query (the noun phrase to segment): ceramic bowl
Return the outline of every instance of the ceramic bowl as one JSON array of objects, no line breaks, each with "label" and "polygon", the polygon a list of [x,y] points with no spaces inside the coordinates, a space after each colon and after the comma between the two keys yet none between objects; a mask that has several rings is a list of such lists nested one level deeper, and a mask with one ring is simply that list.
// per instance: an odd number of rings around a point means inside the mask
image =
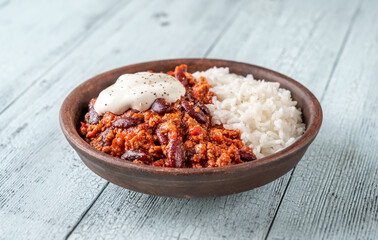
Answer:
[{"label": "ceramic bowl", "polygon": [[[140,63],[119,68],[98,75],[86,81],[73,90],[66,98],[61,107],[59,119],[62,130],[66,138],[85,164],[94,172],[101,177],[117,185],[131,190],[153,195],[183,198],[197,198],[212,197],[233,194],[253,189],[273,181],[286,173],[294,167],[303,156],[309,146],[315,138],[320,128],[322,120],[322,112],[320,104],[314,95],[305,87],[293,79],[274,71],[250,64],[231,61],[210,59],[174,59]],[[120,75],[127,73],[134,73],[149,70],[156,72],[166,72],[173,69],[180,64],[187,64],[189,72],[202,71],[215,66],[220,67],[228,67],[232,73],[243,75],[252,74],[257,79],[263,79],[267,81],[280,82],[280,87],[290,90],[293,98],[302,110],[303,118],[306,125],[306,131],[297,141],[288,147],[272,155],[254,161],[226,167],[199,169],[177,168],[166,168],[143,165],[121,160],[99,151],[90,146],[78,133],[80,122],[87,110],[87,106],[90,99],[97,96],[102,90],[115,82]]]}]

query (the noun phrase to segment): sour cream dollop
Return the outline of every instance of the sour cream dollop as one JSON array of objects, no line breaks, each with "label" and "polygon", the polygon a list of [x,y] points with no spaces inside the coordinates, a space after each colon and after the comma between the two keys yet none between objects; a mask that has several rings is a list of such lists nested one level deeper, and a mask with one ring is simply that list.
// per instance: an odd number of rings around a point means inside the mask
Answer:
[{"label": "sour cream dollop", "polygon": [[117,114],[121,114],[131,108],[140,111],[144,111],[150,108],[153,102],[158,98],[163,98],[168,102],[172,103],[181,98],[181,96],[185,95],[185,88],[181,82],[168,74],[160,73],[139,72],[134,74],[127,74],[121,75],[115,83],[102,91],[99,95],[95,103],[94,108],[97,113],[101,115],[108,111]]}]

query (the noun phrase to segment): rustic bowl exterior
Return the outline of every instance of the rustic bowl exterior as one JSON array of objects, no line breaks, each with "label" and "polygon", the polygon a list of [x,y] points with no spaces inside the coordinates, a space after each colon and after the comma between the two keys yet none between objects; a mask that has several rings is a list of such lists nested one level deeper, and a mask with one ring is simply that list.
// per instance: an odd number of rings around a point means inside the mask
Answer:
[{"label": "rustic bowl exterior", "polygon": [[[67,96],[60,110],[60,122],[64,135],[86,165],[96,174],[113,183],[131,190],[154,195],[184,198],[200,198],[227,195],[246,191],[263,185],[272,181],[285,174],[296,165],[318,133],[322,120],[322,112],[319,102],[311,92],[299,83],[288,77],[271,70],[248,64],[224,60],[206,59],[173,59],[141,63],[118,68],[94,77],[80,85]],[[304,122],[306,123],[306,131],[297,141],[287,148],[267,157],[250,162],[227,167],[200,169],[187,169],[165,168],[136,164],[131,162],[123,161],[94,149],[79,136],[78,131],[80,120],[87,110],[87,105],[90,99],[97,96],[102,90],[116,81],[119,76],[125,73],[132,73],[149,70],[156,72],[166,72],[183,63],[188,65],[189,72],[201,71],[215,66],[220,67],[229,67],[231,72],[241,75],[246,75],[252,73],[255,79],[263,79],[280,83],[281,87],[291,91],[293,99],[297,101],[299,106],[302,110]]]}]

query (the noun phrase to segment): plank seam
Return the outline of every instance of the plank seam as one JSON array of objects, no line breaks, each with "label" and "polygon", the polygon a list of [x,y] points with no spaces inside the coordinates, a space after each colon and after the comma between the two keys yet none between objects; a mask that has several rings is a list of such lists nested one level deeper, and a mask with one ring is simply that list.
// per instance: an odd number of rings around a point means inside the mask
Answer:
[{"label": "plank seam", "polygon": [[[23,95],[30,90],[32,86],[38,83],[43,77],[45,75],[54,68],[61,62],[66,58],[71,55],[74,51],[76,49],[82,45],[88,37],[92,34],[104,24],[109,21],[112,17],[116,15],[115,13],[122,9],[123,2],[122,1],[114,5],[110,8],[105,11],[97,21],[91,25],[90,29],[86,30],[80,34],[78,38],[69,48],[65,53],[49,66],[48,66],[44,72],[34,79],[30,85],[29,85],[22,91],[10,102],[0,111],[0,115],[6,111]],[[126,5],[129,3],[128,1]]]},{"label": "plank seam", "polygon": [[340,48],[338,52],[334,63],[332,66],[330,74],[326,83],[326,85],[320,98],[320,102],[323,100],[327,91],[331,81],[342,54],[344,51],[346,43],[349,38],[350,34],[355,22],[357,16],[360,10],[361,6],[361,1],[359,1],[359,3],[353,15],[350,23],[348,27],[347,31],[343,40]]},{"label": "plank seam", "polygon": [[292,178],[295,168],[294,166],[294,168],[291,172],[288,182],[289,183],[287,183],[282,196],[276,210],[271,223],[270,224],[266,235],[264,239],[267,240],[268,237],[273,225],[274,221],[275,220],[278,213],[278,211],[283,201],[283,199],[285,195]]},{"label": "plank seam", "polygon": [[229,20],[225,25],[218,35],[215,39],[214,41],[206,51],[204,55],[204,58],[206,58],[211,52],[217,44],[222,37],[226,32],[235,20],[237,14],[243,5],[244,5],[245,1],[244,0],[241,4],[240,2],[240,6],[235,9],[234,14],[233,12]]},{"label": "plank seam", "polygon": [[[349,38],[358,14],[360,10],[361,6],[361,2],[360,0],[353,14],[342,42],[333,64],[325,87],[320,98],[320,102],[322,102],[324,98],[334,74],[335,71],[344,50],[347,42]],[[271,223],[269,227],[266,235],[264,239],[267,240],[277,216],[282,203],[292,179],[296,167],[295,166],[291,172],[289,179],[282,196],[278,205]]]},{"label": "plank seam", "polygon": [[81,215],[77,222],[74,225],[65,237],[64,239],[68,239],[87,214],[93,206],[97,200],[101,195],[107,187],[109,184],[109,182],[106,182],[100,191],[97,195],[93,200],[91,203]]}]

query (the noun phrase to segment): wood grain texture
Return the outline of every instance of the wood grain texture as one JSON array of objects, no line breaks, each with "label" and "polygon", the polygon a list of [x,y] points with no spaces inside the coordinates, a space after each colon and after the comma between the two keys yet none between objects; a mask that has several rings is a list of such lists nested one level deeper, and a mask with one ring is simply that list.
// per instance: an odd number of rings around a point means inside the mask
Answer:
[{"label": "wood grain texture", "polygon": [[[110,184],[81,222],[70,237],[74,239],[84,239],[94,235],[105,239],[115,237],[119,239],[132,236],[135,240],[153,236],[156,239],[222,239],[261,239],[265,238],[290,176],[288,175],[274,182],[255,190],[240,194],[221,198],[200,200],[177,200],[147,196],[125,190]],[[252,2],[245,4],[218,43],[212,46],[209,57],[232,59],[264,65],[291,75],[314,91],[319,97],[326,87],[328,78],[332,71],[332,65],[336,61],[339,49],[348,30],[348,26],[358,5],[358,1],[352,1],[346,4],[342,2],[320,2],[316,5],[308,5],[300,1],[278,2]],[[344,10],[335,17],[334,13],[340,8]],[[318,69],[324,70],[319,73]]]},{"label": "wood grain texture", "polygon": [[[36,56],[34,52],[26,55],[23,64],[17,65],[23,58],[12,60],[12,64],[0,61],[0,69],[16,76],[21,66],[28,65],[33,77],[22,82],[13,81],[13,85],[1,80],[0,85],[15,89],[35,80],[29,90],[10,96],[13,104],[0,115],[0,239],[45,239],[62,238],[68,235],[74,239],[122,239],[126,238],[141,239],[261,239],[265,238],[273,219],[274,223],[269,234],[268,239],[335,238],[377,239],[377,201],[377,155],[374,151],[377,141],[377,86],[374,78],[377,74],[377,19],[374,15],[377,11],[377,2],[365,1],[358,12],[358,1],[291,1],[211,2],[180,3],[171,1],[156,2],[134,1],[125,8],[117,7],[118,11],[110,13],[105,21],[83,35],[79,34],[78,25],[70,28],[82,37],[76,47],[60,47],[56,55]],[[132,192],[107,183],[88,170],[81,162],[60,133],[57,117],[59,107],[64,96],[75,86],[86,79],[105,70],[135,62],[176,57],[199,57],[205,56],[249,62],[271,68],[293,77],[307,86],[320,98],[327,89],[323,102],[325,117],[323,129],[317,140],[295,171],[285,195],[289,174],[272,183],[253,191],[226,197],[197,200],[185,200],[162,198]],[[55,27],[54,23],[32,19],[35,26]],[[0,3],[0,13],[14,4],[6,1]],[[39,46],[55,49],[49,42],[43,42]],[[0,28],[8,22],[0,15]],[[90,13],[102,10],[100,2]],[[57,34],[56,43],[67,36]],[[29,38],[38,39],[31,30]],[[70,16],[72,22],[79,21],[75,16]],[[11,18],[23,26],[24,22]]]},{"label": "wood grain texture", "polygon": [[[328,1],[324,0],[315,2],[290,0],[292,1],[254,1],[244,7],[244,11],[241,11],[236,19],[225,34],[216,45],[215,49],[207,56],[213,58],[235,59],[238,61],[247,62],[266,67],[283,73],[302,83],[319,98],[320,98],[327,84],[329,76],[332,71],[332,65],[336,61],[338,52],[347,33],[349,25],[358,6],[358,0],[345,2],[341,1]],[[234,47],[230,47],[231,41]]]},{"label": "wood grain texture", "polygon": [[[88,36],[79,47],[44,75],[8,109],[0,116],[2,129],[0,136],[1,159],[0,164],[0,219],[8,219],[0,222],[0,238],[22,239],[61,238],[68,234],[88,209],[107,183],[94,174],[83,165],[65,140],[59,129],[57,116],[61,103],[70,90],[86,79],[98,73],[115,67],[142,60],[183,56],[189,57],[205,53],[222,29],[222,20],[226,20],[223,12],[233,11],[240,7],[239,2],[220,1],[201,4],[190,4],[182,2],[161,1],[157,2],[143,1],[136,1],[118,11],[114,16]],[[199,14],[204,6],[215,10],[207,15]],[[182,12],[176,9],[188,9],[183,19]],[[195,34],[187,35],[189,26]]]},{"label": "wood grain texture", "polygon": [[151,196],[130,191],[111,184],[106,189],[88,213],[69,239],[85,239],[91,236],[96,236],[100,239],[220,239],[239,239],[262,238],[263,234],[261,230],[269,226],[271,220],[268,216],[272,216],[275,211],[268,199],[275,199],[279,197],[281,187],[284,185],[281,178],[274,184],[276,192],[264,187],[247,192],[231,196],[205,199],[177,199]]},{"label": "wood grain texture", "polygon": [[377,82],[378,28],[377,1],[364,1],[357,14],[344,50],[337,65],[331,82],[322,103],[324,114],[324,124],[314,147],[309,150],[307,158],[300,162],[294,172],[293,177],[269,235],[269,239],[378,239],[378,155],[376,149],[378,142],[378,86]]},{"label": "wood grain texture", "polygon": [[68,54],[75,49],[88,34],[93,31],[105,21],[118,9],[120,5],[125,5],[128,1],[122,3],[116,0],[108,1],[76,1],[72,0],[64,1],[54,1],[39,0],[35,1],[19,1],[8,2],[0,7],[0,32],[2,33],[0,39],[0,75],[1,79],[0,84],[0,114],[12,104],[12,102],[30,88],[40,76],[50,69]]}]

